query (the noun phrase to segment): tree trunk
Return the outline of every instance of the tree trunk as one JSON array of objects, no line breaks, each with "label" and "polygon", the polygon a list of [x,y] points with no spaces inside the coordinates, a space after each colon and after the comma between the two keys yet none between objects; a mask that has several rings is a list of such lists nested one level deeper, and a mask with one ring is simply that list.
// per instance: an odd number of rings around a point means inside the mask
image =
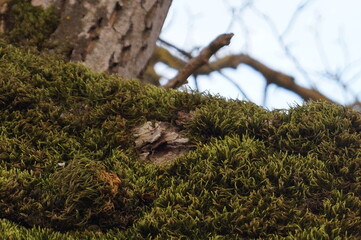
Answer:
[{"label": "tree trunk", "polygon": [[[139,77],[144,70],[153,52],[155,45],[172,0],[31,0],[32,6],[40,6],[46,9],[55,5],[55,11],[59,17],[59,22],[49,39],[52,46],[56,46],[55,52],[64,54],[68,60],[83,62],[94,70],[100,72],[105,71],[129,78],[134,77]],[[12,10],[6,6],[11,6],[12,1],[0,0],[0,11],[3,15]],[[11,30],[11,24],[5,21],[9,18],[4,17],[0,28],[5,32]]]}]

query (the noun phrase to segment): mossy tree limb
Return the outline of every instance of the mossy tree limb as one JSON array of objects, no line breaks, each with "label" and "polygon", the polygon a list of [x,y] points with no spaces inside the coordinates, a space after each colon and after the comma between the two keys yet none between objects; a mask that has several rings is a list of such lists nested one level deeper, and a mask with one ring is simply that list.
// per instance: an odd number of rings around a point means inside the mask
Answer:
[{"label": "mossy tree limb", "polygon": [[[361,114],[348,108],[323,102],[314,102],[284,110],[269,111],[245,101],[229,100],[202,94],[167,90],[135,81],[92,72],[81,64],[67,63],[49,56],[37,56],[0,42],[0,236],[6,239],[168,239],[176,238],[211,239],[360,239],[361,211]],[[165,144],[177,139],[191,144],[190,151],[163,165],[141,160],[142,148],[157,157],[157,151],[164,150]],[[174,138],[161,131],[140,142],[133,130],[145,123],[157,125],[160,121],[180,129],[185,137]]]}]

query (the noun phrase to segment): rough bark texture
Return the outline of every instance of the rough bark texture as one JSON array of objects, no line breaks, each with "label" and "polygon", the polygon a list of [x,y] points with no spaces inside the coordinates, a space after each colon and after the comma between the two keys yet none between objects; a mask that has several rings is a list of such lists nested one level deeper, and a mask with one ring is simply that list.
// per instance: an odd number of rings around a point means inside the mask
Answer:
[{"label": "rough bark texture", "polygon": [[[59,49],[66,53],[68,59],[72,61],[80,61],[91,67],[94,71],[106,71],[117,74],[124,77],[139,77],[142,73],[154,50],[155,45],[172,0],[70,0],[31,0],[32,5],[47,8],[51,6],[55,6],[60,18],[60,22],[55,31],[50,38],[51,42]],[[6,11],[6,7],[10,1],[0,1],[0,9],[2,13]],[[6,22],[1,25],[6,33]]]}]

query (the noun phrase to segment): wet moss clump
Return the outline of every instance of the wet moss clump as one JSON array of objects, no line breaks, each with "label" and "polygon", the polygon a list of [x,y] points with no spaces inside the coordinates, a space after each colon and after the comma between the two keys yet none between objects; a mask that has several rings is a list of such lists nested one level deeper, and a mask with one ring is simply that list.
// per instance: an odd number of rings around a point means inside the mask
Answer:
[{"label": "wet moss clump", "polygon": [[[345,107],[321,102],[312,102],[285,110],[269,111],[248,102],[225,99],[204,94],[167,90],[110,75],[94,73],[81,64],[67,63],[50,56],[36,56],[0,41],[0,234],[5,239],[177,239],[181,238],[200,239],[359,239],[361,235],[361,114]],[[141,159],[132,129],[148,122],[169,122],[189,138],[190,151],[167,164],[157,165]]]}]

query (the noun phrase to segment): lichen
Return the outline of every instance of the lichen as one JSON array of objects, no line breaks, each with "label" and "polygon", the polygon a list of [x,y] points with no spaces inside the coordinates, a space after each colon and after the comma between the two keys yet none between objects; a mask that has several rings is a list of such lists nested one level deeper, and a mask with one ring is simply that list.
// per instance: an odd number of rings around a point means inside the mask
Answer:
[{"label": "lichen", "polygon": [[[6,239],[183,239],[359,239],[361,219],[361,114],[348,108],[323,102],[311,102],[285,110],[269,111],[245,101],[229,100],[205,94],[166,90],[150,85],[143,85],[136,80],[122,79],[111,75],[94,73],[81,64],[67,63],[50,56],[37,56],[0,41],[0,235]],[[192,146],[191,151],[164,165],[158,165],[142,160],[133,131],[147,122],[164,122],[179,129]]]}]

